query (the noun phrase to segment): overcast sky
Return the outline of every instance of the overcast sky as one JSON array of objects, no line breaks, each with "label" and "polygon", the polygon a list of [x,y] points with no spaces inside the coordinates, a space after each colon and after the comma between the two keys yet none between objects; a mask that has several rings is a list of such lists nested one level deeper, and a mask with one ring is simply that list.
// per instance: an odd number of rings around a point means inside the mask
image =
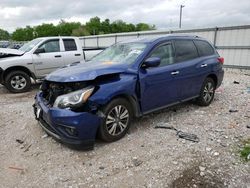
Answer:
[{"label": "overcast sky", "polygon": [[10,32],[14,31],[17,27],[24,27],[28,25],[34,26],[43,23],[52,23],[57,24],[61,19],[65,19],[67,21],[77,21],[84,23],[92,17],[97,16],[103,19],[108,18],[112,21],[122,19],[123,21],[135,23],[144,22],[156,25],[157,29],[170,29],[178,28],[180,4],[186,5],[183,9],[183,28],[195,28],[219,26],[225,26],[246,24],[250,24],[250,0],[168,0],[59,0],[38,0],[0,0],[0,27]]}]

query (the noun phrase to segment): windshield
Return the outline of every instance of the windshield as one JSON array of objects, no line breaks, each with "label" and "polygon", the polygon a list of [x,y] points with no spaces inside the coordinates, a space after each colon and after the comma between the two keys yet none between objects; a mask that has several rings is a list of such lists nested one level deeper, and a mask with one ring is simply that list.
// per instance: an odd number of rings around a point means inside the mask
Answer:
[{"label": "windshield", "polygon": [[41,41],[43,39],[35,39],[31,41],[27,43],[26,43],[20,48],[19,49],[20,51],[27,52],[29,51]]},{"label": "windshield", "polygon": [[106,49],[91,59],[92,61],[103,62],[111,62],[122,63],[126,63],[130,64],[134,62],[138,56],[142,53],[146,46],[146,44],[142,43],[118,43],[120,44],[116,44]]}]

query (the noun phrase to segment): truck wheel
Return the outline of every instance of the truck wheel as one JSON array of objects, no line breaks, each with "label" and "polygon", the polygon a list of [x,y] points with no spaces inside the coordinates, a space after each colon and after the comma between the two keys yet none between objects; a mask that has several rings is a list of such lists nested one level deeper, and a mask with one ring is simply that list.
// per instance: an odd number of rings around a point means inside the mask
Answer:
[{"label": "truck wheel", "polygon": [[198,105],[202,106],[206,106],[210,105],[214,97],[215,89],[215,84],[213,79],[209,77],[208,78],[207,77],[203,83],[200,93],[200,95],[197,99],[197,101]]},{"label": "truck wheel", "polygon": [[99,128],[98,132],[98,136],[103,140],[107,142],[112,142],[121,139],[127,132],[130,126],[132,117],[132,111],[130,103],[126,100],[121,98],[117,98],[112,101],[107,105],[104,107],[103,112],[105,116],[102,123]]},{"label": "truck wheel", "polygon": [[31,80],[28,74],[22,71],[12,71],[6,76],[5,81],[5,85],[7,89],[11,92],[16,93],[20,93],[25,92],[29,90],[31,86]]}]

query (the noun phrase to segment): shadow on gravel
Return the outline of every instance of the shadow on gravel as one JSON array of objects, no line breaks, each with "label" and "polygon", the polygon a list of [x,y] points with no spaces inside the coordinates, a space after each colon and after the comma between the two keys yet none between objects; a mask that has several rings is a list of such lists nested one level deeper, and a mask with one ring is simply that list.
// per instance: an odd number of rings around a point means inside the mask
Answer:
[{"label": "shadow on gravel", "polygon": [[192,166],[191,168],[184,170],[180,176],[181,177],[179,177],[173,181],[169,187],[174,188],[189,188],[193,187],[200,188],[221,188],[226,187],[222,181],[218,176],[207,174],[203,176],[200,175],[199,166],[195,165],[197,166]]},{"label": "shadow on gravel", "polygon": [[169,123],[175,119],[177,115],[183,113],[200,108],[202,108],[197,105],[195,105],[193,101],[190,101],[186,102],[169,107],[166,108],[158,111],[153,112],[138,118],[134,118],[131,126],[129,130],[129,133],[133,133],[137,131],[138,129],[143,130],[145,130],[153,127],[159,123],[162,125],[166,124],[164,123]]}]

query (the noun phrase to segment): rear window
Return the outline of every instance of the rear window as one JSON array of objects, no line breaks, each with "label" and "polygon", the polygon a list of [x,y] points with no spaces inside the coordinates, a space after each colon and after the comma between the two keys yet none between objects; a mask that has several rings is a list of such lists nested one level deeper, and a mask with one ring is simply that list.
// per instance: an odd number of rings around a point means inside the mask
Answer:
[{"label": "rear window", "polygon": [[76,51],[77,49],[77,47],[74,39],[63,39],[64,47],[65,47],[65,51]]},{"label": "rear window", "polygon": [[205,41],[195,40],[194,43],[195,41],[195,45],[196,45],[200,56],[209,56],[214,54],[215,53],[213,48],[209,43]]},{"label": "rear window", "polygon": [[198,57],[198,53],[196,48],[192,40],[177,40],[173,43],[175,43],[176,57],[176,62],[178,62],[190,60]]}]

